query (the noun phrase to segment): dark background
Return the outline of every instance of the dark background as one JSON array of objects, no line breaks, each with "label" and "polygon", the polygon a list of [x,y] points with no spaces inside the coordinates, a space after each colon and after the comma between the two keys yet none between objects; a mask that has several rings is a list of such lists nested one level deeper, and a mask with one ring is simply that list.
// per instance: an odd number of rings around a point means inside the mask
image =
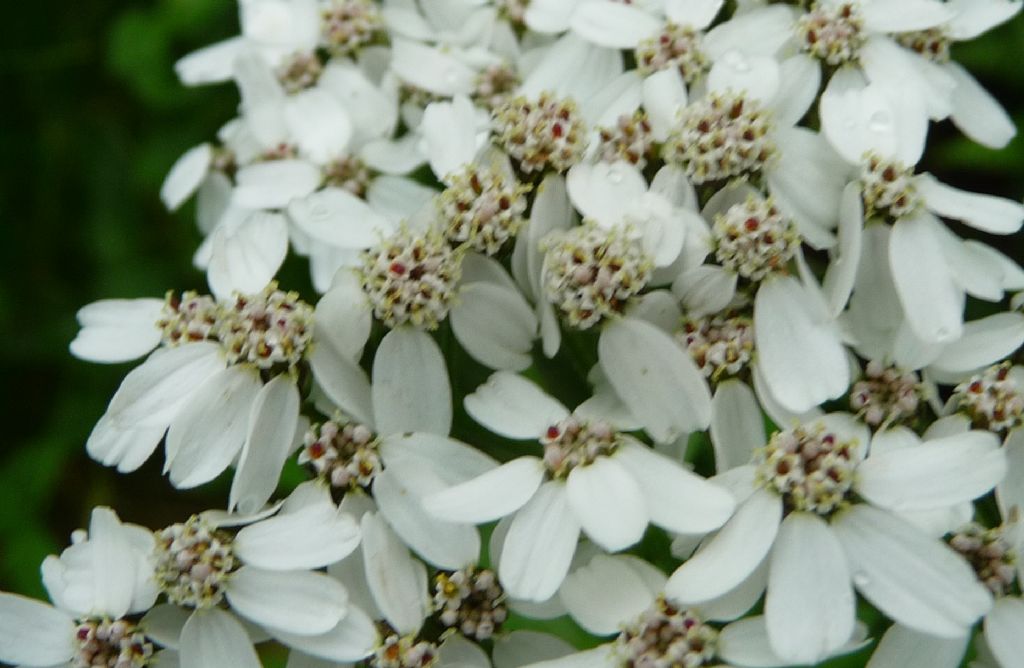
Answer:
[{"label": "dark background", "polygon": [[[190,206],[170,216],[157,198],[161,181],[174,160],[189,147],[207,139],[233,114],[238,99],[232,85],[188,90],[177,83],[171,66],[178,57],[196,48],[237,33],[236,7],[230,0],[89,0],[81,3],[7,2],[0,28],[0,216],[0,353],[3,420],[0,435],[0,589],[45,598],[37,570],[44,556],[64,548],[70,531],[87,524],[90,507],[110,504],[127,520],[157,528],[223,502],[227,492],[217,486],[190,493],[175,492],[160,474],[160,454],[137,473],[124,477],[91,461],[84,453],[85,439],[130,365],[100,366],[72,359],[66,348],[77,329],[73,315],[80,306],[100,298],[160,296],[168,289],[204,289],[204,279],[189,260],[199,241]],[[1020,200],[1024,194],[1024,140],[1019,138],[1003,151],[991,151],[966,142],[947,124],[936,126],[924,167],[951,184]],[[1024,20],[1020,17],[976,43],[955,46],[954,55],[1024,123],[1024,75]],[[1018,259],[1024,257],[1020,239],[988,239]]]}]

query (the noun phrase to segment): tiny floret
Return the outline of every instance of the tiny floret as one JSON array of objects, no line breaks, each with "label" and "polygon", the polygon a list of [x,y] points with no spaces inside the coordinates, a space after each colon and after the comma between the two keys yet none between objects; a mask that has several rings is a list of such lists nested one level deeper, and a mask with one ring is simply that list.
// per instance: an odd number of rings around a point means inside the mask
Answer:
[{"label": "tiny floret", "polygon": [[187,522],[172,525],[156,533],[155,572],[158,585],[171,603],[196,608],[210,608],[220,603],[224,597],[226,580],[237,565],[232,549],[232,539],[227,533],[216,529],[198,516],[192,516]]},{"label": "tiny floret", "polygon": [[393,632],[388,634],[368,662],[372,668],[433,668],[438,665],[439,659],[438,647],[434,644],[426,641],[418,641],[414,636],[400,636]]},{"label": "tiny floret", "polygon": [[827,516],[839,509],[844,503],[854,483],[857,441],[843,439],[829,432],[820,424],[806,426],[802,425],[774,434],[767,445],[755,452],[756,476],[761,485],[782,495],[787,509],[812,512]]},{"label": "tiny floret", "polygon": [[707,70],[710,61],[702,49],[702,34],[690,26],[668,22],[659,34],[644,40],[636,47],[635,54],[638,72],[645,75],[675,67],[685,82],[692,83]]},{"label": "tiny floret", "polygon": [[820,3],[815,3],[810,11],[800,17],[796,29],[801,48],[809,54],[831,66],[839,66],[857,59],[860,49],[866,40],[863,30],[864,25],[858,5],[852,2],[838,4],[830,3],[824,6]]},{"label": "tiny floret", "polygon": [[654,152],[654,140],[652,134],[652,127],[645,111],[639,110],[632,114],[620,116],[613,127],[599,127],[600,144],[598,153],[602,161],[612,163],[624,160],[640,169],[644,168]]},{"label": "tiny floret", "polygon": [[337,56],[347,55],[372,42],[378,33],[384,29],[384,22],[378,6],[370,0],[328,0],[321,11],[322,39],[328,51]]},{"label": "tiny floret", "polygon": [[506,620],[508,613],[505,603],[505,594],[493,570],[469,567],[452,573],[442,572],[435,577],[433,603],[441,622],[445,627],[458,629],[466,637],[481,641],[490,639]]},{"label": "tiny floret", "polygon": [[493,123],[497,142],[517,162],[524,173],[541,172],[547,169],[564,173],[581,159],[586,141],[586,127],[573,99],[560,99],[545,91],[535,101],[521,95],[508,100],[494,111]]},{"label": "tiny floret", "polygon": [[993,595],[999,597],[1009,594],[1016,578],[1016,568],[1019,556],[1004,535],[1004,527],[986,528],[979,524],[972,522],[962,528],[950,538],[949,544],[965,558],[975,571],[979,579],[990,591]]},{"label": "tiny floret", "polygon": [[704,376],[714,382],[743,374],[749,367],[754,355],[755,345],[752,319],[744,316],[720,315],[685,320],[680,331],[676,335],[678,341],[685,347]]},{"label": "tiny floret", "polygon": [[916,416],[922,395],[922,387],[919,379],[913,371],[905,371],[895,366],[886,366],[874,360],[867,364],[863,378],[853,385],[850,395],[850,406],[864,422],[873,427],[881,429],[910,421]]},{"label": "tiny floret", "polygon": [[71,668],[143,668],[154,664],[153,660],[154,646],[146,640],[144,633],[133,623],[123,620],[84,620],[79,623],[75,631],[76,653],[70,664]]},{"label": "tiny floret", "polygon": [[968,415],[976,428],[989,430],[999,433],[1024,425],[1024,398],[1021,394],[1020,388],[1010,373],[1011,367],[1009,363],[1003,363],[989,368],[955,387],[952,397],[953,406]]},{"label": "tiny floret", "polygon": [[468,243],[471,248],[487,255],[494,255],[512,238],[516,235],[525,222],[524,214],[527,207],[526,195],[530,189],[517,181],[512,174],[508,174],[496,167],[487,168],[471,165],[451,178],[450,185],[437,200],[440,217],[447,239],[454,245]]},{"label": "tiny floret", "polygon": [[544,448],[543,462],[553,478],[566,478],[574,468],[591,464],[599,457],[613,455],[623,440],[621,436],[610,424],[600,420],[587,420],[575,415],[570,415],[547,429],[540,440]]},{"label": "tiny floret", "polygon": [[718,631],[706,623],[694,611],[682,609],[660,596],[637,620],[626,625],[614,642],[612,651],[623,667],[647,667],[696,668],[716,663]]},{"label": "tiny floret", "polygon": [[905,33],[897,35],[897,41],[905,47],[914,51],[923,57],[933,62],[940,63],[946,63],[950,61],[950,48],[952,40],[947,30],[941,26],[925,30]]},{"label": "tiny floret", "polygon": [[787,265],[794,256],[800,245],[800,237],[793,222],[777,209],[771,198],[765,199],[751,196],[744,203],[733,205],[726,212],[715,217],[712,234],[716,257],[723,267],[750,281],[758,282],[773,274],[787,272]]},{"label": "tiny floret", "polygon": [[872,153],[866,159],[862,167],[860,179],[866,219],[877,217],[893,220],[904,218],[916,211],[924,203],[917,191],[913,181],[914,172],[913,167],[909,167],[896,160],[888,160]]},{"label": "tiny floret", "polygon": [[358,487],[369,488],[377,474],[382,470],[383,465],[378,451],[379,441],[373,431],[363,424],[336,419],[314,425],[305,433],[303,449],[298,458],[298,463],[311,465],[317,476],[327,481],[332,487],[345,489]]}]

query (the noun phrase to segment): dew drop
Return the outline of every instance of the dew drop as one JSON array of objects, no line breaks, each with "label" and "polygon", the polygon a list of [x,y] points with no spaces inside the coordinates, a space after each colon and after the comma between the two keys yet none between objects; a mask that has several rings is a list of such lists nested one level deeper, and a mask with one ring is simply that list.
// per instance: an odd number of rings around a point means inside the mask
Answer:
[{"label": "dew drop", "polygon": [[868,121],[868,128],[875,132],[884,132],[890,130],[892,126],[892,119],[890,114],[885,111],[877,111],[872,113]]},{"label": "dew drop", "polygon": [[865,573],[861,572],[855,572],[852,576],[852,580],[854,584],[858,587],[863,587],[868,585],[871,581],[869,577]]}]

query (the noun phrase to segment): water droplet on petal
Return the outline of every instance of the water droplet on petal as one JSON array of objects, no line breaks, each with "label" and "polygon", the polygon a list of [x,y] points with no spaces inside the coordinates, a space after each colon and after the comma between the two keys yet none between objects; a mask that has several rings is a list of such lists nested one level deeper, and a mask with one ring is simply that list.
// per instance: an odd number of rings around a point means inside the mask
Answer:
[{"label": "water droplet on petal", "polygon": [[870,579],[865,573],[861,572],[855,572],[852,576],[852,580],[855,586],[860,587],[866,586],[870,583]]},{"label": "water droplet on petal", "polygon": [[890,130],[893,124],[891,115],[886,111],[877,111],[872,113],[868,121],[868,128],[875,132],[884,132]]}]

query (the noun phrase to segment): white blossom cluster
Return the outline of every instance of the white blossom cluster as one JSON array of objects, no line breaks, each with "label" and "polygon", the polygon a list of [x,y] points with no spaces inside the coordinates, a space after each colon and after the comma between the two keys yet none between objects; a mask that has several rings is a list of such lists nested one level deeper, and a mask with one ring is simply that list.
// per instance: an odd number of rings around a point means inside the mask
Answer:
[{"label": "white blossom cluster", "polygon": [[[103,300],[82,308],[72,354],[102,364],[145,359],[128,373],[85,445],[92,459],[130,474],[160,449],[170,483],[186,490],[229,476],[226,504],[155,531],[126,523],[102,506],[64,552],[45,561],[41,573],[53,605],[0,593],[0,660],[22,666],[252,668],[266,645],[287,647],[289,668],[680,668],[808,665],[860,651],[877,667],[1024,666],[1024,369],[1014,364],[1024,340],[1024,271],[997,246],[1024,223],[1021,203],[957,189],[918,168],[932,123],[946,120],[983,147],[1002,148],[1016,133],[1007,113],[952,56],[951,44],[978,37],[1021,11],[1017,0],[380,0],[240,0],[241,34],[182,58],[176,72],[187,86],[233,81],[240,93],[239,115],[173,165],[160,195],[171,210],[192,199],[204,240],[193,258],[210,288],[153,299]],[[276,278],[289,252],[306,258],[316,295],[287,291]],[[535,628],[566,614],[589,640],[584,649]],[[294,490],[278,491],[282,468],[294,459],[310,476]]]}]

